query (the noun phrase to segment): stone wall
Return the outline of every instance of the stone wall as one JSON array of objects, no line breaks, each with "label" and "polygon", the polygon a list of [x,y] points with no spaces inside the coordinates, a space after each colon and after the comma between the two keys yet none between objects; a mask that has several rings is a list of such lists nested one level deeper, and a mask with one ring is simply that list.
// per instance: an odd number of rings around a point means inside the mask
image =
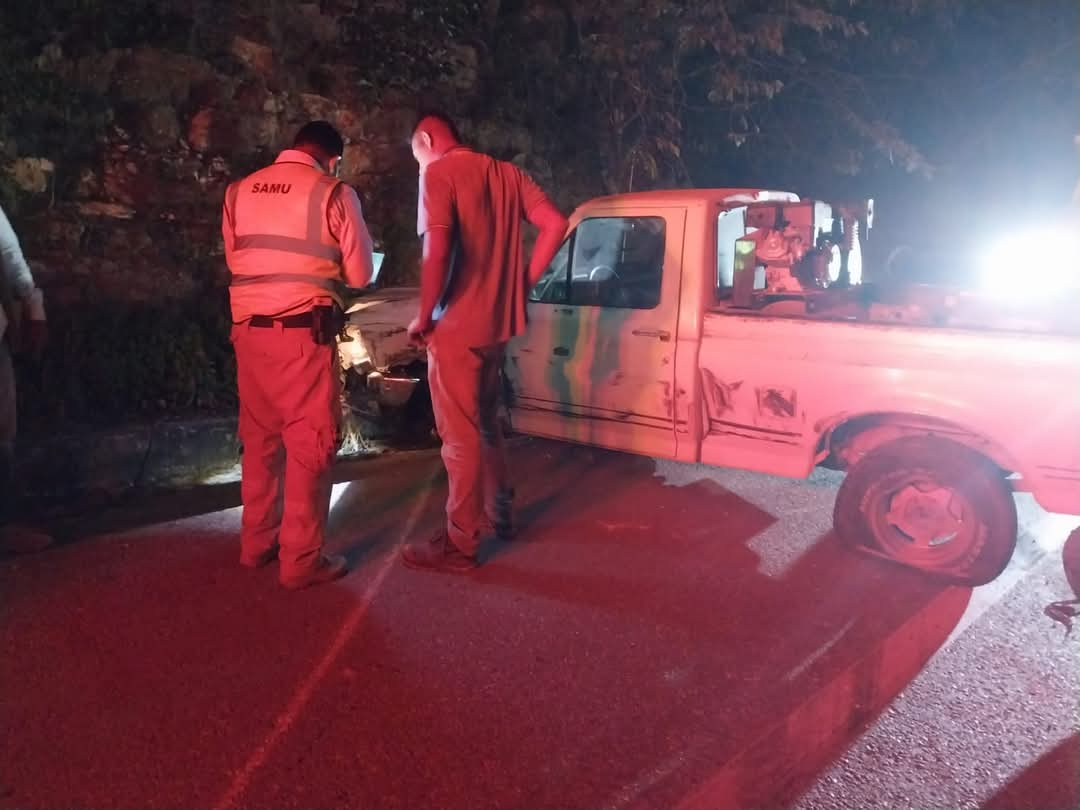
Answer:
[{"label": "stone wall", "polygon": [[[202,0],[138,0],[119,20],[112,12],[69,19],[46,37],[43,19],[25,20],[16,77],[9,76],[9,97],[24,104],[22,111],[0,112],[0,199],[13,219],[40,285],[46,290],[53,339],[44,369],[25,368],[21,389],[25,430],[51,429],[60,422],[98,424],[193,410],[226,411],[232,407],[232,365],[228,344],[220,222],[220,206],[228,182],[270,161],[306,120],[331,120],[348,139],[342,177],[359,191],[375,241],[387,254],[384,283],[415,280],[419,247],[415,234],[416,169],[406,142],[417,106],[434,100],[459,117],[467,137],[480,148],[523,165],[543,184],[552,186],[550,165],[529,130],[486,103],[482,59],[464,31],[482,17],[478,3],[427,4],[423,8],[390,2],[236,3],[222,7]],[[461,29],[460,42],[444,34]],[[563,189],[564,205],[575,194]]]}]

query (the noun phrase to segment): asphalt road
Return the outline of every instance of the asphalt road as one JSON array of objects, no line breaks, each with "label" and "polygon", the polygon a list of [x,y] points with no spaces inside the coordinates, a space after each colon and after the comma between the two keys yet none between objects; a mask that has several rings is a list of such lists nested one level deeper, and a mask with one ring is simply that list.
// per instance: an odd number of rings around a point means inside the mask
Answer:
[{"label": "asphalt road", "polygon": [[[417,572],[403,568],[396,553],[403,540],[428,535],[438,524],[444,487],[437,457],[423,454],[341,470],[360,479],[336,488],[329,545],[348,554],[355,570],[339,583],[293,594],[277,588],[274,568],[253,572],[237,566],[235,486],[225,485],[56,522],[65,543],[41,555],[0,560],[0,722],[0,808],[503,808],[512,809],[943,806],[1023,807],[1018,797],[1076,765],[1077,712],[1068,708],[1079,642],[1042,613],[1043,603],[1072,596],[1061,570],[1061,547],[1073,526],[1024,507],[1025,537],[1015,563],[998,583],[976,590],[943,587],[910,572],[841,549],[828,532],[837,477],[827,473],[803,483],[665,463],[537,441],[514,447],[520,494],[521,539],[491,550],[487,565],[465,578]],[[1068,798],[1076,783],[1065,775],[1042,799]]]}]

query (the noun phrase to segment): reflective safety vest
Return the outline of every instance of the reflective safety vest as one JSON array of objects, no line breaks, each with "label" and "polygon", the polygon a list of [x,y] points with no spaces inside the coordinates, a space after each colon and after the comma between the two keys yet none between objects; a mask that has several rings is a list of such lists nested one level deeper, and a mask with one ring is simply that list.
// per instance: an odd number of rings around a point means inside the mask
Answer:
[{"label": "reflective safety vest", "polygon": [[226,192],[225,208],[233,223],[234,243],[226,258],[231,273],[230,292],[233,320],[239,322],[255,315],[277,316],[305,311],[317,301],[331,299],[342,305],[344,288],[340,245],[329,229],[327,211],[334,192],[341,181],[309,165],[295,162],[277,162],[230,185]]}]

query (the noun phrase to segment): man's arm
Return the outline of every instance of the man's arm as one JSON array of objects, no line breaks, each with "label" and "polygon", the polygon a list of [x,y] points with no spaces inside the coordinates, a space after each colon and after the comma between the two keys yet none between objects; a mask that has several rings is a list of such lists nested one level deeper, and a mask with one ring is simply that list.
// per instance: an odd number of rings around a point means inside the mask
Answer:
[{"label": "man's arm", "polygon": [[235,242],[234,208],[237,194],[237,184],[233,183],[227,188],[222,205],[222,233],[225,253],[227,262],[233,251]]},{"label": "man's arm", "polygon": [[374,271],[372,251],[373,243],[363,215],[362,206],[356,191],[345,183],[340,183],[336,190],[328,212],[330,230],[337,237],[342,253],[342,265],[346,284],[351,288],[365,288],[371,281]]},{"label": "man's arm", "polygon": [[421,262],[421,285],[419,310],[408,331],[412,341],[420,341],[433,327],[433,314],[441,299],[449,279],[454,246],[453,233],[456,215],[456,208],[452,184],[440,173],[437,164],[421,173],[419,186],[417,232],[423,240],[423,249]]},{"label": "man's arm", "polygon": [[428,230],[424,235],[421,268],[420,308],[417,319],[420,333],[430,331],[434,310],[438,305],[449,278],[453,248],[452,231],[445,227],[436,227]]},{"label": "man's arm", "polygon": [[35,286],[31,271],[23,255],[19,241],[5,213],[0,208],[0,271],[3,275],[3,285],[8,293],[22,303],[23,316],[27,322],[20,331],[17,351],[27,350],[34,356],[40,356],[47,341],[47,325],[42,291]]},{"label": "man's arm", "polygon": [[23,255],[19,241],[4,211],[0,207],[0,270],[3,274],[4,285],[14,297],[22,303],[26,309],[26,317],[32,321],[45,321],[45,315],[42,292],[35,286],[31,271]]},{"label": "man's arm", "polygon": [[565,235],[568,224],[567,220],[552,203],[542,190],[529,175],[518,169],[518,179],[521,195],[522,214],[533,225],[539,229],[527,270],[527,292],[535,287],[557,252]]},{"label": "man's arm", "polygon": [[528,290],[532,290],[536,285],[558,251],[568,228],[568,221],[550,201],[546,198],[528,211],[528,221],[540,230],[534,245],[527,272]]}]

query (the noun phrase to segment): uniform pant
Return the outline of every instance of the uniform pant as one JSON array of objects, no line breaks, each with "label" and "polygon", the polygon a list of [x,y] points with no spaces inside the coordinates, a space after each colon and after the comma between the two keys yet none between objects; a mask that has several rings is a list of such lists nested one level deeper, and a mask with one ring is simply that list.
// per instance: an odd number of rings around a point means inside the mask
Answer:
[{"label": "uniform pant", "polygon": [[16,380],[12,360],[7,341],[0,334],[0,526],[6,524],[12,517],[16,501],[15,450],[16,426]]},{"label": "uniform pant", "polygon": [[442,441],[442,458],[448,474],[447,529],[450,541],[464,554],[475,555],[485,532],[491,530],[500,510],[508,507],[509,490],[503,436],[498,420],[501,372],[506,344],[480,348],[463,347],[438,334],[437,329],[429,346],[428,375],[437,430]]},{"label": "uniform pant", "polygon": [[243,555],[257,555],[279,544],[280,573],[283,578],[308,572],[316,563],[322,547],[332,484],[331,468],[336,454],[340,422],[340,382],[335,345],[316,345],[308,328],[256,327],[241,323],[233,327],[232,338],[238,362],[239,436],[243,448],[241,493],[243,502],[241,548]]}]

